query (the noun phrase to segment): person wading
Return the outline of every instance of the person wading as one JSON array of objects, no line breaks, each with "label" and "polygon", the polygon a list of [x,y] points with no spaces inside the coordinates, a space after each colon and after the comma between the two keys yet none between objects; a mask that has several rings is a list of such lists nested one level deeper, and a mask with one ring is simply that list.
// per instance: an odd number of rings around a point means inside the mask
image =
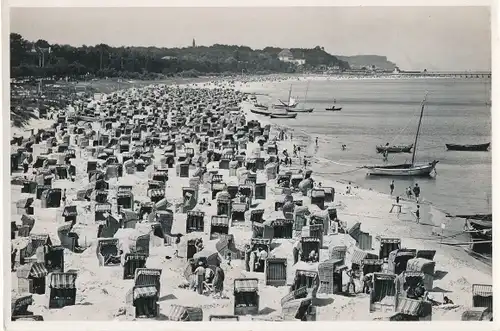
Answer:
[{"label": "person wading", "polygon": [[394,184],[394,180],[392,180],[390,184],[390,194],[393,195],[394,190],[395,186]]}]

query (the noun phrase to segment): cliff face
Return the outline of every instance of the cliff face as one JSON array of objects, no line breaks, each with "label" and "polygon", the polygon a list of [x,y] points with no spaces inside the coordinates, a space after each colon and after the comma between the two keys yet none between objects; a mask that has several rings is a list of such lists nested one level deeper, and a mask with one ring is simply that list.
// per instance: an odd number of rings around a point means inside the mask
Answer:
[{"label": "cliff face", "polygon": [[370,67],[373,65],[378,68],[386,70],[394,70],[396,64],[392,62],[388,61],[387,56],[371,55],[357,55],[355,56],[337,56],[338,59],[348,62],[351,67]]}]

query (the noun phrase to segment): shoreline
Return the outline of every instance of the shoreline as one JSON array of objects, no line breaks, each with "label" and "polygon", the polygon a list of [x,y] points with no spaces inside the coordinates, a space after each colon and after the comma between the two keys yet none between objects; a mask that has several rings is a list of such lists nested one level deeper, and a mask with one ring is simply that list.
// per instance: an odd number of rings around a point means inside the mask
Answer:
[{"label": "shoreline", "polygon": [[[294,132],[294,138],[298,136],[303,136],[308,142],[310,148],[314,150],[314,135],[307,132],[306,130],[294,128],[284,123],[276,124],[266,116],[253,114],[248,109],[248,113],[261,121],[263,120],[270,125],[283,128],[289,132]],[[445,210],[444,206],[440,206],[429,200],[424,200],[419,203],[421,205],[429,205],[435,212],[441,216],[439,221],[444,220],[447,227],[454,218],[452,213]],[[394,200],[396,196],[392,196],[386,192],[381,191],[368,187],[366,183],[360,183],[350,179],[342,178],[330,179],[340,183],[347,184],[350,182],[355,185],[366,190],[374,190],[382,194],[386,194],[388,198],[392,198]],[[252,94],[249,91],[257,89],[251,85],[254,84],[268,84],[273,82],[271,81],[257,81],[244,84],[238,88],[243,91]],[[356,171],[363,171],[363,169],[358,169],[327,173],[322,173],[315,168],[315,174],[324,177],[330,174],[334,176],[342,176],[343,173],[348,173]],[[324,160],[330,164],[338,165],[342,167],[348,167],[352,168],[355,166],[340,163],[323,157],[318,158],[312,156],[320,161]],[[320,76],[303,76],[305,77],[300,76],[301,80],[328,80],[328,77]],[[400,195],[400,200],[411,202],[417,202],[414,199],[408,200],[402,192]],[[441,228],[441,223],[436,220],[434,226]],[[462,230],[462,226],[454,228],[458,231]],[[298,144],[301,140],[295,140],[293,144]],[[306,115],[299,113],[297,118]],[[310,152],[310,155],[314,155],[314,152]],[[263,86],[259,86],[261,90]],[[444,217],[447,215],[452,217]],[[287,80],[294,80],[291,78]]]}]

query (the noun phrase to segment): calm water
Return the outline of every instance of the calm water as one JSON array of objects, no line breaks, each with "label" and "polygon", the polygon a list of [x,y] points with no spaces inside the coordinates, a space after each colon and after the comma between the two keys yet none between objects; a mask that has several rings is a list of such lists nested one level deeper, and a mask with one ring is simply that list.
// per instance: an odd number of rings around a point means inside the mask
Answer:
[{"label": "calm water", "polygon": [[[318,137],[319,147],[315,155],[317,162],[314,170],[324,174],[327,178],[349,180],[361,186],[388,193],[391,179],[367,177],[366,170],[349,171],[358,166],[383,164],[382,156],[375,151],[375,145],[388,143],[409,144],[414,142],[421,102],[427,90],[428,94],[417,150],[417,162],[439,161],[435,179],[418,178],[413,180],[395,179],[396,194],[403,195],[405,188],[418,182],[421,187],[423,199],[452,214],[491,212],[491,152],[455,152],[446,150],[445,143],[457,143],[470,144],[491,142],[491,108],[485,104],[490,98],[491,81],[482,79],[372,79],[364,80],[310,81],[306,107],[315,107],[314,113],[299,114],[295,120],[271,120],[278,124],[284,124],[313,138]],[[270,97],[258,97],[261,103],[273,103],[279,98],[286,100],[291,82],[274,83],[272,89],[251,90],[258,93],[267,93]],[[292,95],[304,100],[307,81],[293,81]],[[389,163],[411,162],[411,154],[389,154]],[[341,112],[328,112],[324,109],[331,106],[334,98],[343,108]],[[342,143],[347,145],[347,151],[340,150]]]}]

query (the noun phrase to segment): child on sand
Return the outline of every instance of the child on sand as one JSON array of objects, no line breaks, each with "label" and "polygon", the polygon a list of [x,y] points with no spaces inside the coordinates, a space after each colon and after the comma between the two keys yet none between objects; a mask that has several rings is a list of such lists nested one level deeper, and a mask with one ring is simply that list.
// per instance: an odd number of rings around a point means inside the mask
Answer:
[{"label": "child on sand", "polygon": [[410,199],[412,196],[412,191],[411,187],[408,187],[406,190],[407,197]]}]

